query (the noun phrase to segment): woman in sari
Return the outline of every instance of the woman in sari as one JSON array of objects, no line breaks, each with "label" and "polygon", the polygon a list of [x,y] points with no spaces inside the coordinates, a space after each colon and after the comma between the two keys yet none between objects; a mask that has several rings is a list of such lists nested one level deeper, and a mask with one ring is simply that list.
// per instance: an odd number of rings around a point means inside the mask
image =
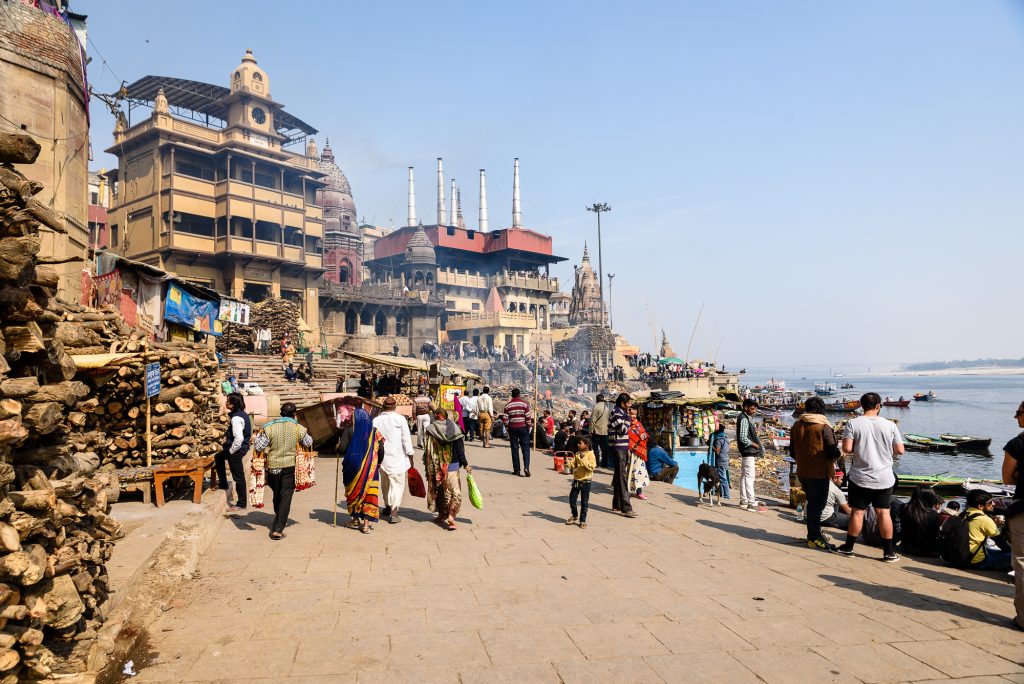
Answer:
[{"label": "woman in sari", "polygon": [[463,434],[465,433],[465,427],[463,417],[463,411],[462,398],[460,393],[456,391],[453,401],[453,410],[456,416],[454,420]]},{"label": "woman in sari", "polygon": [[434,414],[434,421],[425,429],[426,439],[424,454],[424,462],[426,477],[428,509],[437,513],[435,522],[451,531],[456,530],[456,517],[461,507],[462,500],[459,469],[464,467],[468,473],[473,471],[466,460],[463,434],[456,423],[448,418],[446,409],[438,408]]},{"label": "woman in sari", "polygon": [[643,488],[648,486],[650,482],[646,466],[649,435],[637,417],[637,410],[631,407],[629,413],[631,421],[628,434],[629,438],[630,465],[629,472],[629,489],[636,492],[636,497],[644,501],[647,497],[642,492]]},{"label": "woman in sari", "polygon": [[348,511],[352,518],[346,526],[352,529],[358,529],[363,533],[369,533],[371,529],[370,523],[378,522],[379,516],[378,500],[380,491],[379,478],[379,466],[383,450],[383,441],[366,411],[359,405],[354,408],[351,426],[344,431],[339,442],[339,451],[343,451],[342,471]]}]

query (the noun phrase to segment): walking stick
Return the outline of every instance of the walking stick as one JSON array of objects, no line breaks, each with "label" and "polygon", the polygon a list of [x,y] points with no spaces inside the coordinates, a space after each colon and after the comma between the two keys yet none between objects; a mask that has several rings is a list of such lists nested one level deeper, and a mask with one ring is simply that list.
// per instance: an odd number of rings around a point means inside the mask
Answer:
[{"label": "walking stick", "polygon": [[337,527],[337,509],[338,489],[341,455],[336,453],[336,472],[334,493],[333,514],[333,527]]}]

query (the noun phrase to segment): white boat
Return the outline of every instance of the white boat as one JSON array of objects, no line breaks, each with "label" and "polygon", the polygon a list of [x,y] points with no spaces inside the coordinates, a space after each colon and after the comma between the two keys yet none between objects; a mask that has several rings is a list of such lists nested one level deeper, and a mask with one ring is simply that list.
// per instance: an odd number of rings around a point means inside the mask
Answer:
[{"label": "white boat", "polygon": [[838,386],[834,383],[816,383],[814,387],[815,394],[819,396],[833,396],[838,394]]}]

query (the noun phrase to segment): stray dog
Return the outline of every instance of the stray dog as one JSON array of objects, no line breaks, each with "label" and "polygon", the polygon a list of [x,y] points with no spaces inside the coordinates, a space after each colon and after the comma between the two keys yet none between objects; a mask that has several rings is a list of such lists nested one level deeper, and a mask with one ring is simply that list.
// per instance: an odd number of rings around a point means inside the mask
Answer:
[{"label": "stray dog", "polygon": [[707,495],[709,504],[716,505],[715,496],[717,496],[717,505],[721,507],[721,481],[717,470],[711,465],[707,463],[701,463],[699,467],[697,476],[698,482],[697,488],[699,496],[698,505],[704,502],[704,496]]}]

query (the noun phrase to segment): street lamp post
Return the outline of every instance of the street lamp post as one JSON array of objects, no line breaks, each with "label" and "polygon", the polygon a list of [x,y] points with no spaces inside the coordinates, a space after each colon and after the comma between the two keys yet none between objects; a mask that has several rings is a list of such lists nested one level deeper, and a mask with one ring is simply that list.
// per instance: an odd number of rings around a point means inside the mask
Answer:
[{"label": "street lamp post", "polygon": [[608,273],[609,284],[608,307],[609,329],[613,328],[612,301],[612,291],[613,281],[615,274]]},{"label": "street lamp post", "polygon": [[595,203],[585,209],[594,212],[597,216],[598,239],[599,259],[599,284],[601,300],[601,322],[603,327],[605,324],[605,302],[603,286],[604,273],[603,269],[602,250],[601,227],[601,213],[607,212],[611,210],[610,204],[602,203]]}]

